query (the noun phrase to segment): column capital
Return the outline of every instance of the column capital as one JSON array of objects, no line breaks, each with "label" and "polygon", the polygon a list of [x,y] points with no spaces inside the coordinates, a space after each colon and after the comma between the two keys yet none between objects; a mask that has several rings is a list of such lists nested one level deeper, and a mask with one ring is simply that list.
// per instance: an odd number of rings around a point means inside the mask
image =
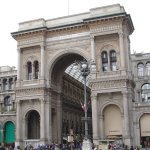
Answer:
[{"label": "column capital", "polygon": [[119,33],[118,31],[118,35],[122,37],[124,36],[124,33],[120,31]]},{"label": "column capital", "polygon": [[97,99],[97,93],[92,93],[91,96],[91,100],[93,100]]},{"label": "column capital", "polygon": [[128,94],[128,91],[122,91],[122,95],[125,96]]},{"label": "column capital", "polygon": [[95,36],[94,35],[90,35],[90,39],[94,40],[95,38]]},{"label": "column capital", "polygon": [[16,103],[17,104],[19,105],[21,102],[20,100],[17,100]]},{"label": "column capital", "polygon": [[40,101],[42,103],[46,103],[46,100],[43,98],[41,98]]},{"label": "column capital", "polygon": [[41,44],[40,47],[44,49],[45,49],[45,44]]},{"label": "column capital", "polygon": [[17,51],[18,53],[22,53],[21,48],[19,47],[17,47]]}]

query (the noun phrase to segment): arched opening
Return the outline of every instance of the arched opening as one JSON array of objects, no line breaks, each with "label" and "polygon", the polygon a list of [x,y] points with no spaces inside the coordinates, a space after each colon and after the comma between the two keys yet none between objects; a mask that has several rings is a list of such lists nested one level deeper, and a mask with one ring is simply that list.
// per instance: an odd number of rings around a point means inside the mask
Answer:
[{"label": "arched opening", "polygon": [[139,121],[140,127],[141,141],[142,147],[144,148],[148,148],[149,147],[150,149],[150,124],[149,126],[150,118],[150,114],[146,114],[142,115],[142,117],[140,119],[140,123]]},{"label": "arched opening", "polygon": [[33,110],[31,111],[30,111],[26,117],[27,117],[27,139],[40,139],[40,116],[38,112],[34,110]]},{"label": "arched opening", "polygon": [[[50,71],[51,71],[50,74],[51,78],[50,79],[53,90],[51,94],[54,99],[55,104],[52,107],[52,130],[53,140],[59,141],[60,139],[64,139],[64,140],[70,136],[71,132],[74,134],[75,140],[79,141],[80,139],[84,137],[84,126],[82,126],[83,122],[82,122],[81,118],[84,117],[84,112],[81,105],[80,101],[83,102],[84,100],[84,92],[83,88],[84,88],[82,81],[82,76],[78,73],[80,72],[73,71],[73,63],[76,61],[83,61],[84,59],[81,55],[73,53],[68,53],[70,54],[65,54],[60,56],[54,63]],[[91,89],[87,88],[87,93],[88,102],[90,99],[90,90]],[[88,117],[91,117],[91,111],[90,106],[88,112]],[[79,127],[75,127],[77,122]],[[91,128],[88,129],[91,130]],[[88,132],[91,133],[91,131]]]},{"label": "arched opening", "polygon": [[9,121],[7,122],[6,123],[4,129],[4,143],[9,144],[13,144],[15,141],[15,126],[13,122]]},{"label": "arched opening", "polygon": [[104,110],[103,115],[104,113],[104,134],[106,139],[112,139],[116,140],[117,139],[121,139],[122,137],[122,125],[121,112],[119,108],[120,107],[118,107],[115,105],[108,105]]}]

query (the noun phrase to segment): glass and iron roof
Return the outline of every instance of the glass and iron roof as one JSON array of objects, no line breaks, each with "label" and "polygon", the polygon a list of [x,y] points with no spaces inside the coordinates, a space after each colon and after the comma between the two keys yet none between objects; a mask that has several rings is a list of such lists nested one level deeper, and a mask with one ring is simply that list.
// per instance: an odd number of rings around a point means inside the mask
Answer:
[{"label": "glass and iron roof", "polygon": [[[65,73],[69,74],[71,76],[80,82],[84,84],[84,81],[82,76],[80,72],[81,71],[76,71],[74,68],[74,64],[72,64],[68,67],[67,68],[65,71]],[[87,77],[87,78],[86,82],[87,80],[86,84],[88,87],[89,83],[88,85],[89,81],[88,83],[90,76],[89,74]]]}]

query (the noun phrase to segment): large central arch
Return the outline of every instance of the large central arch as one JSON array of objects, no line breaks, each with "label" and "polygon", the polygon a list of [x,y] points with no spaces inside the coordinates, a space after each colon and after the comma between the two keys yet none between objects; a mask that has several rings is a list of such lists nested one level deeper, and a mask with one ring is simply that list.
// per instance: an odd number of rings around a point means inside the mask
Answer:
[{"label": "large central arch", "polygon": [[[67,51],[62,54],[60,53],[54,57],[54,61],[51,66],[50,71],[50,84],[53,91],[51,94],[52,99],[52,103],[56,103],[52,105],[52,130],[53,140],[61,142],[62,138],[66,138],[66,136],[70,134],[70,130],[71,130],[75,133],[80,134],[84,134],[83,128],[84,128],[83,122],[81,122],[81,118],[84,114],[82,110],[80,105],[79,100],[73,100],[74,98],[70,96],[66,97],[62,95],[64,94],[63,90],[65,78],[65,71],[67,67],[68,67],[76,61],[82,61],[88,58],[87,55],[82,55],[85,53],[78,52],[80,51],[75,52],[71,50]],[[77,85],[73,85],[75,89]],[[83,89],[83,84],[80,88],[82,87],[82,91]],[[66,105],[66,101],[71,101],[67,103]],[[91,128],[91,124],[89,127]],[[49,61],[52,62],[52,61],[53,60]],[[73,80],[72,83],[74,82]],[[83,99],[83,94],[82,97]]]}]

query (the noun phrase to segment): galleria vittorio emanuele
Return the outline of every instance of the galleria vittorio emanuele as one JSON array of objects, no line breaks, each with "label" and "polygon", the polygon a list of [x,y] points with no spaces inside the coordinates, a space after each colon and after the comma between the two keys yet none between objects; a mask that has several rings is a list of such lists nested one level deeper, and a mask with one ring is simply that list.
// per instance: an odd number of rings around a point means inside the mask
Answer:
[{"label": "galleria vittorio emanuele", "polygon": [[81,106],[83,102],[84,90],[83,77],[79,72],[75,71],[73,66],[75,62],[84,60],[94,63],[96,68],[92,70],[87,78],[87,86],[86,90],[88,105],[88,116],[92,119],[88,121],[88,137],[97,145],[102,141],[117,141],[129,146],[137,146],[150,147],[150,58],[150,54],[140,53],[131,54],[130,49],[130,36],[134,31],[134,26],[130,14],[127,14],[124,7],[118,4],[94,8],[84,13],[57,18],[46,20],[42,18],[19,23],[19,27],[16,31],[11,33],[12,37],[17,42],[16,53],[18,53],[18,65],[16,70],[15,67],[3,66],[0,67],[0,142],[7,145],[11,144],[19,145],[23,147],[30,142],[33,146],[38,143],[45,144],[54,142],[59,143],[68,142],[68,138],[71,134],[73,141],[82,141],[84,136],[84,122],[82,119],[84,116],[84,112]]}]

